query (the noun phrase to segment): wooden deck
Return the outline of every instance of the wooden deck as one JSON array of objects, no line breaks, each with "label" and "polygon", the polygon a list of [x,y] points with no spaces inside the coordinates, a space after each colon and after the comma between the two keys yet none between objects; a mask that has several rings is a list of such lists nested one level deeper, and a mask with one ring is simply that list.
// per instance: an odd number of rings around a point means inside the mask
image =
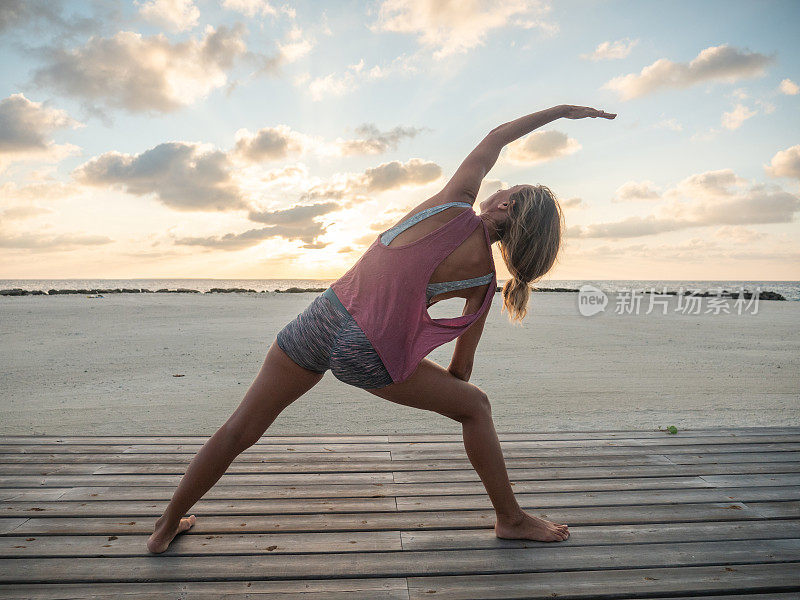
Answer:
[{"label": "wooden deck", "polygon": [[459,435],[267,436],[236,459],[228,472],[192,510],[198,522],[162,555],[149,555],[144,543],[190,461],[207,437],[0,437],[1,547],[0,598],[278,598],[282,599],[579,598],[690,598],[784,599],[800,597],[800,427],[687,430],[674,435],[656,431],[622,431],[501,434],[502,444],[519,502],[533,514],[569,524],[572,537],[564,542],[546,543],[497,540],[493,533],[493,511],[481,484],[467,460]]}]

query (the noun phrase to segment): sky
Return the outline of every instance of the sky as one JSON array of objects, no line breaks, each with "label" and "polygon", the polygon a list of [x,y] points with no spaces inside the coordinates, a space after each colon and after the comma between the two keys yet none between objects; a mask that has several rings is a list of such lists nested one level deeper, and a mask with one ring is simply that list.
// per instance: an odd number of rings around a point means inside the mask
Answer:
[{"label": "sky", "polygon": [[[417,205],[441,190],[462,161],[490,130],[505,122],[561,104],[588,106],[617,114],[616,119],[558,119],[506,146],[484,180],[478,200],[515,184],[544,184],[555,193],[564,211],[566,228],[558,263],[545,279],[800,280],[800,35],[800,2],[672,1],[401,0],[314,2],[266,0],[163,0],[105,1],[4,0],[0,5],[0,278],[339,278],[379,235]],[[498,280],[509,275],[495,243]]]}]

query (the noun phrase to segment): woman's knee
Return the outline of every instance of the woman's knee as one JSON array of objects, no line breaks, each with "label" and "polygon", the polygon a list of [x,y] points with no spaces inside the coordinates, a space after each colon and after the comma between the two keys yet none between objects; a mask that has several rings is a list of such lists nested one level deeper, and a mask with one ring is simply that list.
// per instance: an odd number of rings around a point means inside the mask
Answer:
[{"label": "woman's knee", "polygon": [[468,420],[474,420],[491,419],[491,405],[487,394],[479,388],[475,387],[468,400],[463,405],[464,411],[460,414],[453,418],[461,423]]}]

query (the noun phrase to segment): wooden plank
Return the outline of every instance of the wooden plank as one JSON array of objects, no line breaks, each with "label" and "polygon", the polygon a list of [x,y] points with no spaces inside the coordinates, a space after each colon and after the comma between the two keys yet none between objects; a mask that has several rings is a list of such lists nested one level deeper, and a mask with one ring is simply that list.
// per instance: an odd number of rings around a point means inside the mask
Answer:
[{"label": "wooden plank", "polygon": [[[726,437],[717,436],[691,437],[669,436],[665,433],[664,437],[651,439],[579,440],[513,440],[500,442],[504,449],[514,450],[529,449],[535,450],[609,448],[647,448],[720,447],[739,446],[742,451],[751,451],[778,445],[794,450],[800,449],[800,435],[750,436]],[[426,452],[463,450],[463,441],[392,443],[337,443],[258,444],[245,451],[273,452],[328,453],[335,452],[353,454],[381,451],[403,452],[422,451]],[[197,453],[204,443],[130,444],[108,444],[86,443],[75,444],[37,443],[32,441],[26,444],[0,444],[0,454],[33,453],[84,453],[88,452],[127,453]]]},{"label": "wooden plank", "polygon": [[0,519],[0,534],[5,535],[10,534],[16,530],[24,523],[29,520],[26,518],[14,518],[4,517]]},{"label": "wooden plank", "polygon": [[[234,515],[215,516],[193,511],[198,517],[192,532],[196,534],[300,532],[319,531],[353,531],[455,529],[485,529],[494,527],[495,513],[490,509],[477,510],[439,511],[418,511],[357,513],[263,514],[242,516]],[[796,519],[800,513],[800,502],[768,502],[748,503],[729,501],[718,503],[697,503],[606,506],[600,511],[595,507],[563,507],[544,509],[537,507],[525,507],[531,515],[573,525],[653,524],[671,522],[693,522],[762,520],[771,513],[775,513],[774,518]],[[31,517],[20,524],[20,519],[13,519],[13,535],[102,534],[112,535],[152,534],[155,515],[141,516],[118,515],[108,516],[55,517],[50,518],[32,512]]]},{"label": "wooden plank", "polygon": [[[214,534],[202,535],[192,532],[178,536],[163,555],[181,555],[260,554],[310,553],[321,554],[336,552],[402,551],[400,531],[368,531],[364,532],[319,532],[280,534]],[[146,544],[149,535],[70,535],[49,535],[40,537],[24,536],[0,536],[0,558],[66,557],[87,556],[101,557],[124,556],[141,556],[147,553]]]},{"label": "wooden plank", "polygon": [[[47,464],[114,463],[176,463],[188,465],[196,453],[157,454],[159,455],[130,453],[118,454],[94,453],[41,453],[31,454],[20,453],[16,454],[0,454],[0,465],[12,463]],[[273,463],[294,463],[298,462],[339,463],[374,461],[391,461],[390,452],[366,452],[350,455],[339,453],[319,454],[275,453],[265,454],[256,452],[246,451],[235,458],[233,464],[266,462]]]},{"label": "wooden plank", "polygon": [[[582,440],[626,438],[656,438],[668,435],[675,438],[682,437],[714,436],[727,437],[762,435],[770,436],[800,434],[800,427],[765,427],[754,427],[687,428],[674,435],[667,434],[664,430],[606,430],[530,432],[498,432],[499,440],[562,440],[577,439]],[[463,435],[459,432],[443,432],[441,433],[416,433],[381,435],[367,434],[357,435],[324,434],[264,435],[256,444],[279,444],[340,442],[359,443],[394,442],[459,441]],[[77,435],[0,435],[0,443],[4,444],[37,442],[48,443],[83,443],[87,441],[116,444],[123,443],[204,443],[211,435],[176,435],[162,436],[142,435],[110,436],[100,435],[93,436]]]},{"label": "wooden plank", "polygon": [[713,463],[734,462],[736,463],[754,461],[752,462],[778,462],[789,461],[796,462],[800,454],[792,452],[739,453],[732,452],[721,454],[712,453],[692,454],[679,454],[665,453],[662,455],[674,464],[696,464]]},{"label": "wooden plank", "polygon": [[[337,512],[378,512],[396,509],[400,511],[481,509],[492,506],[487,495],[483,493],[470,495],[452,495],[320,498],[267,498],[257,499],[234,497],[225,499],[203,498],[196,503],[192,510],[207,515],[256,515],[263,514]],[[743,502],[797,500],[799,491],[793,485],[757,488],[730,488],[631,490],[517,493],[516,498],[522,507],[557,508],[580,506],[601,506],[738,501]],[[99,496],[97,500],[83,501],[77,500],[5,501],[0,504],[0,513],[7,517],[51,516],[72,517],[118,515],[134,516],[149,515],[159,516],[169,500],[106,500]]]},{"label": "wooden plank", "polygon": [[[60,475],[44,476],[28,475],[0,476],[0,488],[23,487],[54,487],[93,486],[100,482],[109,485],[117,485],[124,486],[148,484],[152,485],[177,486],[183,475],[130,475],[89,476],[83,475]],[[277,473],[266,476],[262,474],[224,474],[219,481],[234,481],[242,485],[263,485],[268,480],[271,485],[289,485],[301,483],[360,483],[365,484],[393,482],[392,473],[330,472],[332,473]]]},{"label": "wooden plank", "polygon": [[[692,454],[649,453],[568,456],[562,455],[543,457],[505,456],[506,464],[532,467],[563,466],[674,464],[800,462],[800,452],[782,451],[778,452],[736,452]],[[299,465],[334,465],[343,469],[364,470],[361,466],[370,463],[375,463],[374,470],[381,470],[380,464],[393,464],[392,468],[409,470],[424,469],[471,468],[466,454],[442,458],[428,458],[392,459],[389,452],[365,453],[355,456],[340,454],[262,454],[245,452],[236,457],[230,467],[262,465],[291,470]],[[92,463],[134,465],[177,465],[188,466],[195,454],[64,454],[37,453],[33,454],[0,454],[0,473],[6,465],[19,463],[44,466]]]},{"label": "wooden plank", "polygon": [[[787,451],[794,452],[800,449],[800,444],[792,443],[766,443],[745,445],[733,444],[671,446],[623,447],[604,447],[536,448],[518,448],[502,446],[504,456],[519,457],[571,456],[614,455],[663,454],[704,454],[712,451],[716,453],[734,452],[738,453],[747,452],[782,452]],[[429,459],[462,458],[465,454],[463,448],[459,450],[438,450],[418,448],[412,450],[392,451],[392,460],[414,460]]]},{"label": "wooden plank", "polygon": [[[358,485],[348,484],[302,485],[239,485],[218,483],[204,495],[204,499],[319,498],[367,497],[487,494],[481,481],[458,483],[415,483]],[[575,491],[710,488],[719,486],[700,477],[647,477],[643,478],[580,479],[547,481],[511,481],[516,493],[559,492]],[[61,500],[170,500],[175,489],[165,486],[77,486],[72,488],[54,488],[60,492],[55,499]],[[39,500],[35,492],[43,492],[41,500],[51,499],[44,496],[53,488],[35,489],[19,489],[25,496],[17,498],[13,497],[14,488],[0,489],[0,496],[4,496],[4,500]],[[785,485],[779,479],[770,482],[772,486]]]},{"label": "wooden plank", "polygon": [[[800,472],[800,463],[764,464],[751,463],[731,464],[719,464],[657,466],[628,466],[524,469],[511,467],[507,469],[511,481],[579,479],[586,481],[596,478],[621,477],[638,477],[699,476],[756,473],[775,474]],[[479,477],[473,468],[458,470],[394,471],[394,480],[398,483],[448,482],[479,481]]]},{"label": "wooden plank", "polygon": [[408,577],[410,599],[415,600],[427,600],[433,597],[443,597],[454,600],[479,598],[486,599],[522,599],[541,600],[562,597],[573,599],[587,599],[601,597],[611,591],[619,597],[629,597],[645,593],[649,598],[679,594],[700,595],[729,592],[734,595],[750,592],[796,592],[800,587],[800,563],[793,562],[780,564],[692,566],[667,568],[619,569],[520,574],[503,574],[438,577]]},{"label": "wooden plank", "polygon": [[[767,436],[800,434],[800,427],[782,426],[762,426],[760,427],[748,427],[690,428],[680,429],[677,434],[668,434],[663,430],[654,429],[648,430],[607,430],[599,431],[593,430],[579,431],[567,430],[563,431],[529,432],[510,433],[506,432],[498,432],[499,440],[510,439],[503,436],[526,436],[521,439],[602,439],[629,438],[656,438],[668,435],[676,437],[707,436],[736,437],[742,435],[763,435]],[[389,442],[455,441],[461,439],[461,432],[445,432],[441,433],[413,433],[389,434]]]},{"label": "wooden plank", "polygon": [[[790,486],[786,487],[778,486],[766,488],[730,488],[659,490],[601,491],[589,492],[539,493],[534,494],[528,493],[516,494],[517,500],[522,507],[556,508],[575,506],[599,506],[677,503],[722,502],[729,500],[745,502],[756,501],[794,500],[798,498],[797,487]],[[424,496],[396,497],[398,511],[431,510],[450,510],[477,509],[492,506],[487,495],[454,496]],[[16,508],[9,512],[11,516],[16,516],[20,510]],[[58,504],[42,502],[38,504]]]},{"label": "wooden plank", "polygon": [[[124,436],[106,436],[68,435],[64,436],[42,435],[0,435],[0,445],[52,444],[57,445],[86,444],[128,445],[133,444],[203,444],[212,436],[211,435],[139,436],[134,435]],[[352,444],[367,443],[385,443],[389,442],[388,435],[311,435],[265,435],[256,443],[257,445],[276,444],[284,445],[313,443],[317,444],[338,443],[348,443]]]},{"label": "wooden plank", "polygon": [[[800,538],[800,519],[793,520],[751,521],[689,522],[625,525],[570,526],[569,545],[600,545],[727,540],[791,538]],[[403,550],[440,550],[531,547],[550,547],[550,543],[525,540],[498,539],[492,529],[477,529],[469,530],[454,529],[446,530],[401,531]]]},{"label": "wooden plank", "polygon": [[219,579],[317,579],[331,577],[408,577],[452,574],[525,573],[583,569],[589,564],[595,569],[645,568],[717,564],[736,565],[777,563],[800,560],[800,539],[773,539],[600,546],[571,546],[566,542],[551,544],[545,553],[539,548],[525,548],[424,552],[340,553],[292,555],[244,555],[129,557],[98,558],[86,557],[68,558],[0,559],[0,583],[18,583],[176,581],[211,581]]},{"label": "wooden plank", "polygon": [[[395,498],[312,498],[299,501],[291,499],[262,499],[258,500],[242,499],[201,499],[191,508],[194,512],[210,515],[231,515],[242,516],[286,513],[309,514],[340,512],[360,513],[365,512],[377,512],[395,509]],[[149,515],[160,516],[167,505],[167,501],[120,501],[108,500],[83,502],[59,500],[57,501],[6,501],[0,504],[0,512],[5,516],[13,517],[45,516],[73,517],[114,515],[137,516]]]},{"label": "wooden plank", "polygon": [[267,581],[261,580],[205,582],[138,582],[133,584],[117,583],[102,584],[96,583],[58,584],[22,584],[0,585],[0,597],[9,600],[63,600],[68,599],[83,600],[88,597],[94,600],[157,600],[189,598],[193,600],[240,600],[257,594],[259,598],[275,598],[279,600],[352,600],[356,598],[367,598],[377,600],[408,600],[406,578],[390,578],[305,580],[293,581]]},{"label": "wooden plank", "polygon": [[[459,482],[344,484],[276,485],[271,483],[262,485],[239,485],[230,479],[217,484],[204,495],[205,499],[312,498],[404,496],[486,494],[481,481]],[[719,480],[711,476],[687,477],[615,477],[604,479],[523,480],[512,472],[511,477],[515,492],[525,493],[608,490],[684,489],[688,488],[747,487],[742,484],[752,483],[752,487],[778,487],[797,486],[797,474],[788,474],[725,476]],[[1,488],[0,495],[4,500],[93,500],[169,500],[174,490],[169,486],[140,485],[136,486],[119,485],[115,486],[82,486],[55,488]]]},{"label": "wooden plank", "polygon": [[[268,534],[248,533],[205,535],[192,531],[177,538],[164,555],[205,555],[259,553],[265,554],[387,551],[414,550],[418,551],[536,547],[549,548],[552,544],[527,540],[497,539],[492,529],[468,530],[453,529],[429,531],[388,531]],[[699,523],[664,523],[644,525],[579,526],[570,527],[570,546],[756,539],[800,538],[800,520],[781,521],[742,521]],[[0,557],[73,556],[142,556],[149,535],[46,535],[42,536],[0,536]]]}]

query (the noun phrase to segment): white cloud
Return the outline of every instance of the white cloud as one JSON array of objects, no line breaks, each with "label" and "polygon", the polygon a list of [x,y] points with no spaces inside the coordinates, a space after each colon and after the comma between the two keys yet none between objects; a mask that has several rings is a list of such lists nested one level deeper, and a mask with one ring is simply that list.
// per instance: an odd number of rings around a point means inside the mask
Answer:
[{"label": "white cloud", "polygon": [[717,81],[734,82],[744,78],[762,76],[767,65],[774,61],[774,55],[769,56],[736,48],[724,44],[703,49],[690,63],[677,63],[663,58],[643,68],[639,74],[634,73],[614,78],[601,87],[618,92],[622,100],[628,100],[650,94],[663,89],[682,89],[704,82]]},{"label": "white cloud", "polygon": [[638,44],[639,39],[631,40],[628,37],[614,42],[607,41],[600,43],[592,53],[588,54],[581,54],[579,57],[593,61],[621,59],[627,57],[630,53],[634,46]]},{"label": "white cloud", "polygon": [[366,123],[354,128],[359,137],[348,139],[337,138],[334,142],[327,142],[321,138],[307,135],[293,130],[288,126],[283,124],[272,127],[263,128],[253,134],[244,128],[236,132],[236,142],[233,155],[250,162],[282,160],[292,156],[299,156],[312,153],[322,156],[340,156],[380,154],[397,147],[401,140],[414,137],[424,129],[420,128],[397,126],[387,131],[380,131],[374,124]]},{"label": "white cloud", "polygon": [[384,0],[380,7],[378,21],[373,25],[373,29],[416,35],[423,46],[435,48],[434,58],[440,59],[484,44],[486,36],[492,31],[509,26],[517,26],[525,28],[539,27],[551,34],[558,29],[554,24],[545,22],[537,18],[547,13],[551,9],[545,2],[534,0],[464,0],[459,2],[435,0]]},{"label": "white cloud", "polygon": [[93,37],[83,46],[70,50],[50,49],[46,65],[35,72],[34,83],[52,88],[61,93],[133,112],[155,111],[169,112],[192,103],[225,84],[227,80],[226,72],[233,66],[234,61],[245,53],[244,28],[240,23],[230,28],[223,26],[215,29],[208,25],[202,38],[194,38],[173,44],[162,34],[149,37],[130,31],[121,31],[109,38]]},{"label": "white cloud", "polygon": [[728,240],[732,240],[738,243],[748,244],[766,237],[766,234],[752,230],[742,226],[737,226],[727,225],[718,229],[714,234],[717,237]]},{"label": "white cloud", "polygon": [[224,0],[221,5],[227,9],[241,13],[251,18],[259,15],[263,16],[270,15],[276,16],[278,12],[271,4],[268,0]]},{"label": "white cloud", "polygon": [[333,73],[315,78],[308,83],[310,76],[307,72],[297,76],[293,81],[296,86],[307,86],[313,101],[319,101],[330,96],[340,96],[350,93],[354,93],[363,81],[371,81],[382,80],[392,76],[400,76],[417,73],[421,70],[420,64],[424,57],[423,51],[412,55],[403,54],[395,58],[389,63],[385,65],[375,65],[369,68],[365,68],[365,62],[363,58],[358,62],[348,66],[344,72],[339,74]]},{"label": "white cloud", "polygon": [[57,162],[68,156],[79,152],[80,148],[71,144],[56,144],[49,136],[58,129],[83,127],[81,123],[73,119],[63,110],[49,107],[40,102],[31,101],[19,92],[0,101],[0,171],[14,161],[31,160]]},{"label": "white cloud", "polygon": [[505,154],[505,158],[512,163],[521,164],[534,164],[551,160],[577,152],[582,147],[576,139],[570,138],[564,133],[554,130],[536,131],[508,145]]},{"label": "white cloud", "polygon": [[53,235],[38,232],[22,233],[6,233],[0,232],[0,247],[11,249],[23,249],[37,251],[66,251],[88,246],[104,245],[113,242],[110,237],[98,235],[72,234],[68,233]]},{"label": "white cloud", "polygon": [[663,119],[654,125],[655,128],[663,128],[670,129],[674,131],[682,131],[683,127],[674,117],[669,119]]},{"label": "white cloud", "polygon": [[783,93],[787,95],[797,95],[800,91],[800,87],[790,79],[787,78],[782,80],[779,86],[779,90]]},{"label": "white cloud", "polygon": [[773,177],[787,177],[800,179],[800,145],[796,145],[778,152],[772,157],[770,166],[764,167],[767,174]]},{"label": "white cloud", "polygon": [[160,144],[138,155],[109,152],[92,159],[75,170],[72,174],[79,183],[100,187],[118,187],[131,194],[138,195],[154,195],[164,204],[176,210],[193,211],[211,210],[222,211],[247,208],[241,193],[233,180],[227,155],[221,151],[197,144],[182,142],[170,142]]},{"label": "white cloud", "polygon": [[670,202],[659,207],[654,214],[643,216],[632,216],[619,221],[572,227],[569,231],[571,237],[596,238],[624,238],[645,236],[697,227],[720,225],[732,225],[736,226],[792,222],[796,212],[800,211],[800,198],[777,187],[756,183],[745,190],[731,189],[740,186],[747,181],[737,176],[729,169],[691,175],[662,196]]},{"label": "white cloud", "polygon": [[149,21],[163,26],[173,32],[185,31],[197,26],[200,15],[200,11],[194,4],[193,0],[151,0],[142,3],[137,2],[141,16]]},{"label": "white cloud", "polygon": [[660,194],[654,189],[655,185],[652,181],[643,181],[639,182],[631,181],[625,183],[616,190],[616,195],[612,198],[612,202],[628,202],[646,200],[654,200],[660,198]]},{"label": "white cloud", "polygon": [[722,126],[730,130],[734,130],[740,127],[744,121],[756,115],[758,111],[750,109],[742,104],[737,104],[735,108],[732,111],[723,113],[722,118]]}]

